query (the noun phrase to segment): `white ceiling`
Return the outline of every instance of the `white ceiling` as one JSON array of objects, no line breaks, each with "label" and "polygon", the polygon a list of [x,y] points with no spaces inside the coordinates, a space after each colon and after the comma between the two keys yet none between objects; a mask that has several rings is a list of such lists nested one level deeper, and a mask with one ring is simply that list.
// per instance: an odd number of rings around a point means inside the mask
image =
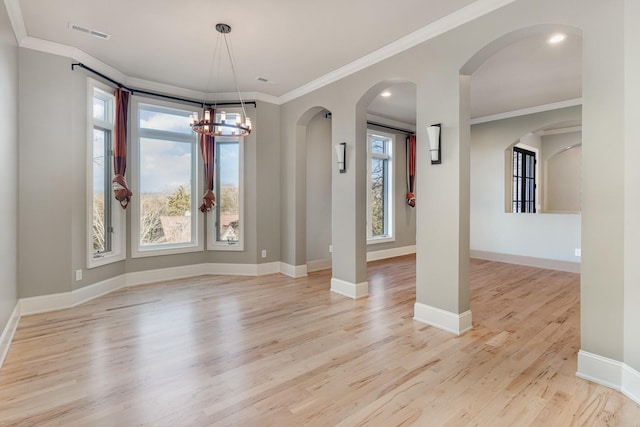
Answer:
[{"label": "white ceiling", "polygon": [[[325,0],[321,2],[297,0],[248,0],[242,1],[202,0],[6,0],[20,8],[26,36],[77,48],[130,77],[203,92],[233,92],[233,83],[225,62],[218,82],[213,76],[211,64],[218,34],[213,26],[221,21],[232,26],[231,38],[241,90],[279,97],[345,66],[464,7],[472,7],[475,0],[400,0],[390,3],[385,0]],[[550,46],[540,36],[521,41],[502,50],[481,65],[472,78],[472,116],[476,117],[563,100],[580,97],[581,41],[572,36],[561,46]],[[375,100],[371,107],[371,113],[415,124],[415,86],[405,84],[392,88],[393,97]],[[106,41],[68,29],[70,23],[110,34],[112,39]],[[258,76],[271,80],[267,83],[257,81]]]}]

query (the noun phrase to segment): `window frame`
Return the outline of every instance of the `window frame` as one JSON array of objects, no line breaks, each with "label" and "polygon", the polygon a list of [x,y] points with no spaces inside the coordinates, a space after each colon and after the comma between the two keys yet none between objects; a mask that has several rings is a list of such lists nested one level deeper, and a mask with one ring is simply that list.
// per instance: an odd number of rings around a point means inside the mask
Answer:
[{"label": "window frame", "polygon": [[[204,251],[203,236],[203,220],[198,208],[201,197],[202,180],[201,173],[201,162],[198,141],[195,133],[187,134],[155,129],[140,129],[140,110],[142,106],[148,106],[159,111],[174,110],[184,114],[186,121],[194,109],[182,104],[136,96],[132,96],[130,112],[131,134],[130,142],[132,146],[130,153],[129,170],[132,170],[131,177],[133,196],[131,207],[131,257],[137,258]],[[142,169],[140,165],[140,142],[142,138],[163,140],[191,144],[191,242],[160,244],[149,246],[140,246],[140,217],[141,211],[140,176]]]},{"label": "window frame", "polygon": [[[91,78],[87,78],[87,123],[86,128],[87,148],[86,195],[87,199],[86,236],[87,268],[89,269],[121,261],[126,258],[126,228],[125,213],[113,196],[111,181],[114,175],[113,164],[113,143],[115,107],[115,99],[112,88]],[[96,256],[93,249],[93,221],[94,209],[93,205],[94,191],[94,152],[93,147],[94,131],[97,128],[107,131],[109,135],[108,144],[105,148],[105,173],[104,185],[105,197],[105,227],[110,226],[111,242],[111,249]],[[109,107],[106,113],[106,121],[95,119],[93,112],[93,101],[97,94]]]},{"label": "window frame", "polygon": [[[366,187],[367,195],[366,205],[367,217],[366,226],[367,244],[376,244],[396,241],[395,224],[395,219],[394,162],[395,135],[394,134],[368,129],[367,134],[367,183]],[[381,159],[386,160],[386,169],[384,182],[385,200],[385,217],[386,235],[374,236],[372,227],[373,223],[371,180],[372,164],[372,159]],[[385,153],[373,153],[371,147],[372,141],[372,137],[385,138]]]},{"label": "window frame", "polygon": [[[537,150],[531,148],[523,145],[514,145],[511,151],[511,213],[537,213],[537,190],[538,182],[537,159]],[[533,179],[533,183],[532,200],[526,192],[527,187],[523,182],[529,179]],[[518,178],[522,179],[523,183],[517,199],[513,199],[516,195],[515,180]],[[522,155],[521,167],[516,172],[516,152]],[[527,158],[533,158],[533,167],[527,167]],[[528,205],[532,206],[532,210],[530,210]],[[528,172],[532,172],[532,178]],[[519,209],[517,206],[518,202],[520,205]]]},{"label": "window frame", "polygon": [[[219,136],[215,138],[215,162],[214,185],[214,192],[216,196],[216,206],[211,212],[207,214],[207,250],[214,251],[244,251],[244,244],[246,232],[246,219],[244,213],[244,147],[245,137],[227,135],[229,136]],[[241,233],[240,238],[237,242],[217,241],[218,232],[217,228],[219,209],[220,181],[219,183],[220,166],[219,143],[237,142],[239,150],[239,163],[238,167],[239,179],[239,221],[241,225]],[[228,114],[241,113],[241,109],[228,108],[224,110]]]}]

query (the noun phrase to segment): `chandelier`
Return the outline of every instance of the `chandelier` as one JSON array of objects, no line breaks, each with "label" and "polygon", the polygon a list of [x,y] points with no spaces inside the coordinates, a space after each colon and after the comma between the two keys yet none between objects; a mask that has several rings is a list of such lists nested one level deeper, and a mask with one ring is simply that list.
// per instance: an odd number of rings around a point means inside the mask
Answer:
[{"label": "chandelier", "polygon": [[[239,88],[235,64],[228,35],[231,31],[231,27],[223,23],[218,23],[215,28],[222,35],[220,37],[224,39],[226,50],[233,76],[236,91],[241,106],[242,114],[235,114],[235,119],[227,120],[227,115],[225,111],[216,112],[217,101],[213,104],[213,108],[204,109],[202,119],[199,118],[198,113],[193,113],[190,118],[190,125],[193,131],[199,134],[211,136],[246,136],[250,134],[251,130],[251,121],[246,112],[244,103]],[[218,57],[218,64],[221,59]],[[216,57],[214,52],[214,58]]]}]

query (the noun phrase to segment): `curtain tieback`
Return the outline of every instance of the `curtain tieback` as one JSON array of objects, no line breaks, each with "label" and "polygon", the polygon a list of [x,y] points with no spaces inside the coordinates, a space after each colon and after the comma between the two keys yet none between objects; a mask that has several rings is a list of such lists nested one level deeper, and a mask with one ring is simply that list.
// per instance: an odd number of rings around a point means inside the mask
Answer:
[{"label": "curtain tieback", "polygon": [[412,207],[415,207],[416,201],[415,195],[411,192],[408,192],[406,196],[407,204]]},{"label": "curtain tieback", "polygon": [[211,210],[212,208],[216,206],[216,199],[215,195],[212,190],[207,190],[204,195],[203,198],[203,202],[199,208],[200,212],[207,212]]},{"label": "curtain tieback", "polygon": [[132,196],[132,193],[128,187],[125,178],[119,174],[115,175],[112,181],[112,185],[114,193],[115,198],[120,202],[122,208],[125,209],[130,201]]}]

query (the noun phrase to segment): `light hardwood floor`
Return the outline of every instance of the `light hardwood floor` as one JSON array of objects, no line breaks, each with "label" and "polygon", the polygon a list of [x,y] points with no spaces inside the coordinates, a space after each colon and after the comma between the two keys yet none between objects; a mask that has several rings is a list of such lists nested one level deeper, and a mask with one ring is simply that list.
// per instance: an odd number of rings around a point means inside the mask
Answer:
[{"label": "light hardwood floor", "polygon": [[313,273],[296,281],[281,275],[254,277],[206,276],[121,290],[68,310],[22,318],[0,375],[0,425],[122,426],[137,425],[180,426],[360,426],[529,426],[640,426],[640,407],[620,393],[575,377],[576,355],[579,348],[579,275],[527,267],[473,260],[471,285],[473,330],[459,337],[412,320],[415,297],[415,257],[408,256],[369,264],[370,297],[356,301],[329,292],[329,271]]}]

